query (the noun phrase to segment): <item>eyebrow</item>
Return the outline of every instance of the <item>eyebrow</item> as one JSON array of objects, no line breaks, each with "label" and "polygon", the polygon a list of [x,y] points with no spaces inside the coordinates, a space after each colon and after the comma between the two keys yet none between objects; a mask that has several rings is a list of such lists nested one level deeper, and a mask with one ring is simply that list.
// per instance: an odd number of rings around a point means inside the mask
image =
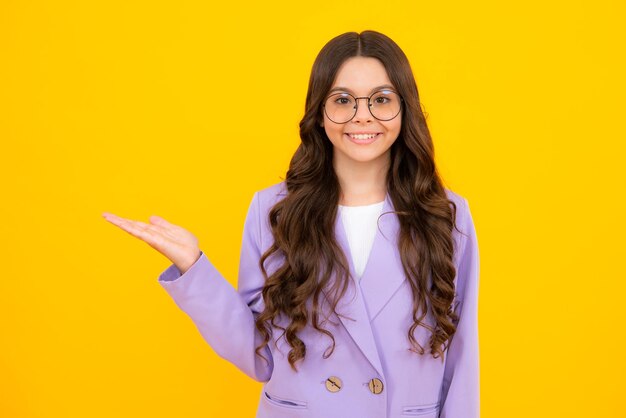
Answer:
[{"label": "eyebrow", "polygon": [[[331,93],[335,91],[346,91],[351,93],[355,93],[352,90],[346,87],[344,87],[338,86],[333,88],[328,92]],[[386,88],[395,89],[394,86],[387,84],[379,86],[373,88],[370,92],[370,93],[378,90]]]}]

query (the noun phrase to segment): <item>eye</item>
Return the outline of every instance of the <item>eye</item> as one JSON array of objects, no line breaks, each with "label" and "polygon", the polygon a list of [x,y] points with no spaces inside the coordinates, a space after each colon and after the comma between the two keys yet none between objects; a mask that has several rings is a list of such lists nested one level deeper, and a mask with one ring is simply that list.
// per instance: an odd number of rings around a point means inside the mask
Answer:
[{"label": "eye", "polygon": [[343,105],[352,103],[353,100],[352,100],[351,96],[348,95],[343,93],[337,94],[333,101],[336,105],[337,104]]},{"label": "eye", "polygon": [[371,101],[374,105],[385,106],[392,106],[396,104],[399,99],[398,94],[391,90],[381,90],[376,93],[372,96]]}]

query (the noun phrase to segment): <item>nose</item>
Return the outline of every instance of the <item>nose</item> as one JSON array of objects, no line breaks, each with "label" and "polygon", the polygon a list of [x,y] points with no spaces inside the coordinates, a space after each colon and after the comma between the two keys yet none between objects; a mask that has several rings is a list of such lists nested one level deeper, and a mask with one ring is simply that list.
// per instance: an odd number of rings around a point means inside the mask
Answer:
[{"label": "nose", "polygon": [[365,97],[355,99],[357,104],[356,103],[357,108],[355,116],[352,120],[353,122],[358,121],[369,122],[374,118],[371,114],[368,106],[369,102],[369,99]]}]

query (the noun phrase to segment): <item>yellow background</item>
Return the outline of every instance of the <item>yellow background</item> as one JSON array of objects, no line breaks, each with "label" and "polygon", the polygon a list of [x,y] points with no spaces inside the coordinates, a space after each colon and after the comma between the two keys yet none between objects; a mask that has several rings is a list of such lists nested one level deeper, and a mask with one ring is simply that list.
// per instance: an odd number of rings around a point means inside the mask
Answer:
[{"label": "yellow background", "polygon": [[261,386],[216,355],[156,281],[170,262],[150,247],[102,219],[102,211],[145,221],[155,213],[196,233],[202,249],[235,286],[243,220],[254,191],[281,181],[299,141],[298,131],[311,65],[320,48],[331,38],[346,31],[379,30],[394,39],[410,58],[435,142],[437,162],[447,186],[469,199],[478,234],[481,258],[480,309],[482,417],[625,417],[626,367],[624,243],[625,183],[624,1],[430,1],[319,1],[303,3],[152,1],[3,1],[0,5],[0,95],[2,274],[0,281],[0,417],[253,417]]}]

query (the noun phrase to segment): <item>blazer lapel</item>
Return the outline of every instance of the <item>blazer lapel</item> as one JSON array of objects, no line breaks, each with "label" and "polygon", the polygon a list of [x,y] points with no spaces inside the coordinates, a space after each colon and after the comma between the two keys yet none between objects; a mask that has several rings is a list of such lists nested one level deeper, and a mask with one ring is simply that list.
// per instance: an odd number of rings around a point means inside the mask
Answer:
[{"label": "blazer lapel", "polygon": [[395,210],[389,194],[387,194],[371,251],[365,268],[360,281],[360,285],[369,315],[370,321],[373,321],[391,298],[406,280],[397,245],[400,228],[398,217],[393,211]]},{"label": "blazer lapel", "polygon": [[[399,272],[397,266],[400,261],[396,249],[397,235],[399,228],[398,216],[393,213],[383,214],[395,210],[387,192],[381,217],[366,265],[359,284],[356,274],[344,226],[339,212],[335,221],[335,235],[340,246],[348,260],[351,277],[349,286],[344,296],[337,305],[337,312],[342,323],[354,341],[372,365],[380,374],[384,375],[371,326],[371,322],[404,281],[404,274],[400,264]],[[325,291],[324,295],[329,299]]]}]

